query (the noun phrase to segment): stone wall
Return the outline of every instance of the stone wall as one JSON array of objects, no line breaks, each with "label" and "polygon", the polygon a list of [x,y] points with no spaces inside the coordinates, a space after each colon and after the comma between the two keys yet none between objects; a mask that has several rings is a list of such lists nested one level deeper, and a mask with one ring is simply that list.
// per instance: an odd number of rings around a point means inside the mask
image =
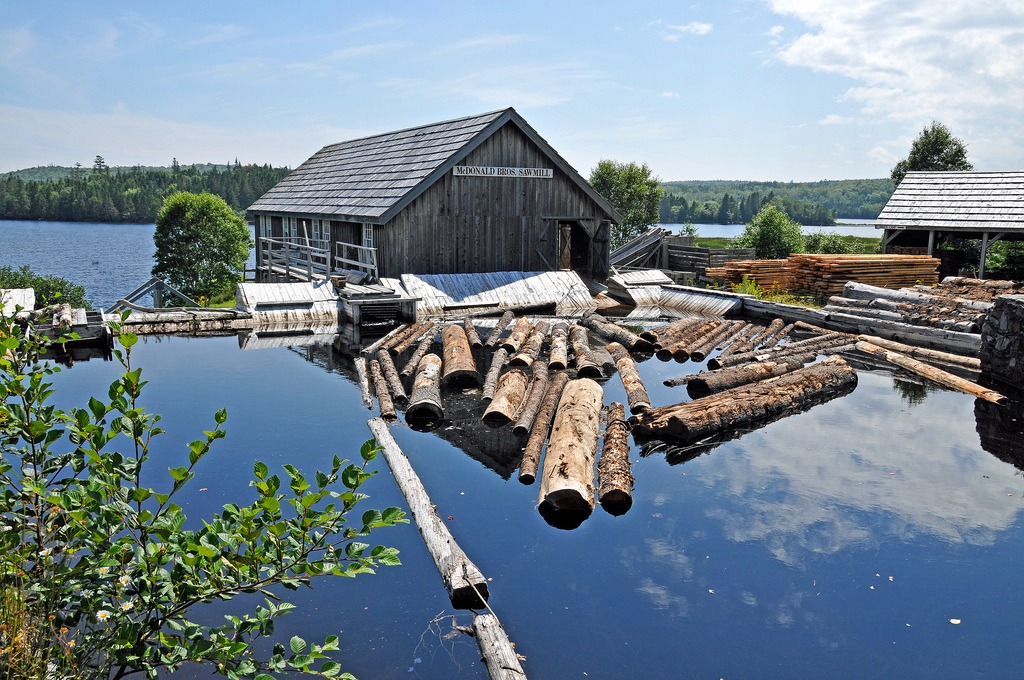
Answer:
[{"label": "stone wall", "polygon": [[997,298],[983,326],[980,356],[983,375],[987,378],[1019,390],[1024,389],[1024,295],[1004,295]]}]

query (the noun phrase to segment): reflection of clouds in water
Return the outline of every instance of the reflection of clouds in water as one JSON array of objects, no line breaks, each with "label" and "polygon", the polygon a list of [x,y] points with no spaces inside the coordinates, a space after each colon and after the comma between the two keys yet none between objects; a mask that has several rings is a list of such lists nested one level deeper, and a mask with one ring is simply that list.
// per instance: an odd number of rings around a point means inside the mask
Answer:
[{"label": "reflection of clouds in water", "polygon": [[645,540],[649,557],[662,564],[669,565],[678,576],[689,579],[693,576],[692,559],[686,554],[682,545],[674,545],[668,540],[661,538]]},{"label": "reflection of clouds in water", "polygon": [[758,603],[757,597],[752,593],[748,591],[743,591],[740,597],[740,601],[747,606],[756,607]]},{"label": "reflection of clouds in water", "polygon": [[657,584],[650,578],[643,578],[637,590],[649,599],[655,608],[665,610],[670,616],[685,617],[689,612],[689,603],[685,596],[674,594],[665,586]]},{"label": "reflection of clouds in water", "polygon": [[736,541],[764,541],[773,556],[790,566],[800,564],[809,552],[834,553],[853,545],[876,544],[888,538],[928,534],[952,543],[992,544],[996,533],[1013,524],[1021,505],[1007,496],[1007,483],[1013,479],[1012,468],[984,452],[978,444],[970,398],[942,392],[929,395],[928,408],[909,410],[881,376],[864,375],[855,394],[818,407],[807,413],[782,420],[716,450],[698,462],[702,479],[729,494],[707,513],[722,522],[727,538]]}]

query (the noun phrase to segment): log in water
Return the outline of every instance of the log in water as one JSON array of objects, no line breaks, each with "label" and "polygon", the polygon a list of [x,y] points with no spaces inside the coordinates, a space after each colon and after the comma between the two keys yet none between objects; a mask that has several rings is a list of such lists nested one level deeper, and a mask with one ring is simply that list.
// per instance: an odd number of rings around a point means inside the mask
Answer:
[{"label": "log in water", "polygon": [[613,402],[608,409],[607,421],[601,458],[598,464],[599,487],[598,500],[607,513],[618,516],[628,511],[632,504],[632,491],[634,482],[629,459],[629,427],[626,420],[624,407],[621,403]]},{"label": "log in water", "polygon": [[442,367],[442,360],[438,355],[430,353],[423,356],[418,365],[412,391],[412,397],[405,413],[406,422],[415,429],[431,429],[440,423],[444,418],[444,414],[440,391],[440,379]]}]

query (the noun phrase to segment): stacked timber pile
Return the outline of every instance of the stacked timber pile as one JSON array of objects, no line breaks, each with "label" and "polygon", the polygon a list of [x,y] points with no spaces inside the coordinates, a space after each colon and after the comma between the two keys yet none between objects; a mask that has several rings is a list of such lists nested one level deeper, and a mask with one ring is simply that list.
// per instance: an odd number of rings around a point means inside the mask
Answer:
[{"label": "stacked timber pile", "polygon": [[730,262],[721,266],[708,268],[705,273],[709,279],[719,279],[725,283],[736,285],[741,284],[745,278],[755,282],[759,286],[766,289],[775,287],[787,290],[791,288],[793,273],[793,264],[787,259],[779,260],[747,260]]},{"label": "stacked timber pile", "polygon": [[795,294],[811,296],[823,301],[832,296],[841,295],[845,284],[850,280],[886,288],[898,288],[917,284],[932,285],[938,283],[938,268],[940,261],[933,257],[906,255],[847,255],[793,254],[788,258],[794,267],[790,291]]},{"label": "stacked timber pile", "polygon": [[959,297],[952,294],[952,290],[943,291],[944,285],[929,288],[923,287],[894,290],[851,281],[844,286],[842,294],[829,298],[826,312],[883,321],[909,324],[917,327],[942,329],[965,333],[979,333],[985,318],[992,307],[992,303]]},{"label": "stacked timber pile", "polygon": [[915,290],[939,297],[946,297],[961,300],[971,300],[981,302],[992,302],[997,297],[1008,294],[1017,295],[1024,294],[1024,283],[1010,281],[990,280],[962,277],[947,277],[936,287],[915,286]]}]

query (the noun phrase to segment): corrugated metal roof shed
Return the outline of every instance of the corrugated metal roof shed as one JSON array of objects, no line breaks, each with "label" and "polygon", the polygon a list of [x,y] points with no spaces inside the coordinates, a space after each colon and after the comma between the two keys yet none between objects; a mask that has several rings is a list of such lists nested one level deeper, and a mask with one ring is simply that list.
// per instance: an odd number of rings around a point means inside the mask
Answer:
[{"label": "corrugated metal roof shed", "polygon": [[513,306],[541,304],[555,304],[557,313],[567,313],[596,308],[592,296],[578,274],[572,271],[542,272],[505,272],[467,274],[444,274],[428,275],[402,274],[402,285],[409,294],[420,299],[417,310],[419,316],[430,316],[443,314],[445,306],[454,304],[467,305],[471,304]]},{"label": "corrugated metal roof shed", "polygon": [[910,171],[897,188],[877,219],[876,227],[888,229],[928,229],[946,231],[997,232],[1024,232],[1024,171],[992,172],[952,171],[934,172]]}]

